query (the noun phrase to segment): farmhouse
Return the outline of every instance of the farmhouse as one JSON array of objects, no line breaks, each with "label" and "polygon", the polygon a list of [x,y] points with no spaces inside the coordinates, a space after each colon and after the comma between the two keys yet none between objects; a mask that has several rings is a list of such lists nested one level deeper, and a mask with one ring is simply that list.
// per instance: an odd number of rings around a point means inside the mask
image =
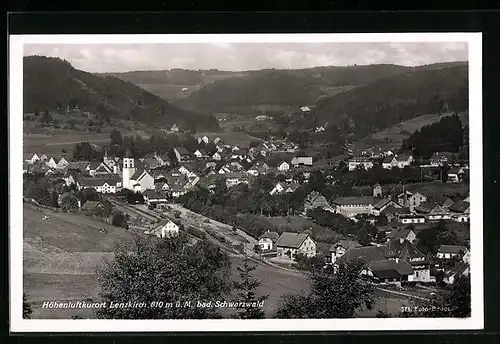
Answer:
[{"label": "farmhouse", "polygon": [[290,168],[290,164],[285,161],[282,162],[278,165],[277,170],[281,172],[285,172],[289,170]]},{"label": "farmhouse", "polygon": [[304,203],[304,210],[306,215],[309,210],[313,210],[317,208],[319,208],[326,211],[335,212],[334,209],[328,202],[324,196],[317,192],[313,191],[308,196],[305,200]]},{"label": "farmhouse", "polygon": [[178,161],[181,162],[190,161],[191,159],[191,155],[188,150],[184,147],[176,147],[175,149],[174,147],[174,152]]},{"label": "farmhouse", "polygon": [[409,208],[411,212],[414,212],[415,208],[419,206],[423,203],[427,201],[427,197],[424,195],[418,192],[412,193],[408,191],[406,191],[402,193],[397,197],[399,204],[406,208]]},{"label": "farmhouse", "polygon": [[348,167],[349,171],[353,171],[357,169],[359,167],[363,168],[364,170],[368,170],[372,168],[373,168],[373,162],[369,159],[365,157],[356,157],[351,159],[348,163]]},{"label": "farmhouse", "polygon": [[202,149],[198,149],[194,152],[194,156],[199,159],[208,159],[209,157],[208,153]]},{"label": "farmhouse", "polygon": [[156,207],[157,205],[164,204],[168,202],[167,197],[162,194],[156,191],[152,190],[147,190],[143,192],[143,196],[146,204],[150,206]]},{"label": "farmhouse", "polygon": [[280,235],[276,232],[267,230],[259,239],[258,244],[260,248],[261,251],[268,251],[273,249]]},{"label": "farmhouse", "polygon": [[299,253],[303,254],[308,257],[312,257],[316,255],[316,244],[309,235],[305,233],[301,233],[283,232],[276,242],[277,253],[277,257],[280,258],[290,260],[294,260]]},{"label": "farmhouse", "polygon": [[428,220],[432,221],[435,220],[450,219],[451,217],[447,210],[435,202],[427,201],[428,202],[421,203],[419,206],[415,207],[415,209],[416,213],[422,215],[426,216]]},{"label": "farmhouse", "polygon": [[402,207],[401,205],[389,198],[385,198],[380,200],[376,203],[373,206],[372,213],[377,216],[381,215],[387,208],[392,207],[397,209],[401,209]]},{"label": "farmhouse", "polygon": [[303,166],[312,166],[313,164],[313,157],[301,156],[297,157],[294,157],[291,162],[291,163],[294,167]]},{"label": "farmhouse", "polygon": [[450,206],[449,210],[451,214],[452,220],[456,221],[457,222],[469,222],[470,214],[470,203],[465,201],[457,201]]},{"label": "farmhouse", "polygon": [[345,253],[347,250],[360,247],[362,246],[357,242],[358,241],[352,240],[341,239],[330,247],[329,251],[331,254],[331,263],[334,264],[338,258],[342,257]]},{"label": "farmhouse", "polygon": [[448,182],[456,183],[461,181],[462,180],[465,173],[464,169],[463,169],[459,167],[451,167],[447,174],[448,178]]},{"label": "farmhouse", "polygon": [[408,154],[402,154],[396,158],[397,162],[397,167],[401,169],[408,166],[412,163],[414,159],[413,159],[412,155]]},{"label": "farmhouse", "polygon": [[373,210],[373,206],[378,203],[378,199],[370,196],[364,196],[360,197],[339,197],[333,200],[332,204],[335,208],[335,212],[343,215],[347,217],[352,217],[359,214],[372,214]]},{"label": "farmhouse", "polygon": [[380,212],[382,213],[381,214],[386,216],[389,222],[395,220],[399,221],[399,218],[402,216],[410,214],[410,213],[409,209],[405,208],[401,208],[401,206],[397,207],[394,205],[390,205]]},{"label": "farmhouse", "polygon": [[94,188],[97,192],[104,193],[116,193],[121,190],[122,184],[121,180],[117,177],[108,177],[106,178],[83,178],[79,181],[77,183],[78,188],[81,190],[89,188]]},{"label": "farmhouse", "polygon": [[465,246],[451,245],[441,245],[438,250],[436,257],[440,259],[451,259],[457,257],[461,259],[468,251],[466,247]]},{"label": "farmhouse", "polygon": [[410,228],[393,228],[387,236],[390,239],[401,239],[406,240],[411,243],[413,244],[415,242],[416,238],[416,233]]},{"label": "farmhouse", "polygon": [[179,234],[179,226],[172,221],[171,220],[167,220],[165,221],[160,223],[160,224],[154,231],[156,235],[157,236],[163,238],[169,238],[180,235]]},{"label": "farmhouse", "polygon": [[398,162],[396,158],[394,156],[390,155],[390,156],[385,157],[383,161],[382,162],[382,167],[385,169],[391,169],[397,166]]}]

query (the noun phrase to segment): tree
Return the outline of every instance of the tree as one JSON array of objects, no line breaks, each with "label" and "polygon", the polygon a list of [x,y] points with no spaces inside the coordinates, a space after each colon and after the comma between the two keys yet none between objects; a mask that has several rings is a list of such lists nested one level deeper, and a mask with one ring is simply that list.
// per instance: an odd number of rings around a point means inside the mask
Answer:
[{"label": "tree", "polygon": [[358,231],[357,236],[357,240],[361,246],[367,246],[370,244],[371,240],[371,238],[368,232],[367,226],[363,225]]},{"label": "tree", "polygon": [[[128,301],[144,303],[146,307],[112,308],[103,308],[96,310],[97,317],[108,319],[205,319],[222,318],[217,307],[199,307],[197,303],[224,299],[228,294],[231,288],[229,281],[230,263],[228,256],[217,247],[205,240],[192,244],[187,236],[182,233],[178,236],[167,240],[154,237],[144,238],[139,238],[130,246],[122,245],[117,247],[114,253],[114,260],[108,261],[96,271],[96,277],[99,287],[99,298],[101,302],[111,303],[130,302]],[[162,302],[162,306],[150,306]]]},{"label": "tree", "polygon": [[39,203],[44,205],[51,206],[52,204],[52,198],[47,188],[39,183],[31,182],[29,184],[25,194],[27,198],[32,198]]},{"label": "tree", "polygon": [[124,228],[128,228],[128,222],[126,217],[124,213],[118,210],[115,210],[112,216],[112,224],[115,226]]},{"label": "tree", "polygon": [[110,134],[110,144],[111,146],[118,145],[116,146],[121,146],[123,142],[123,139],[120,131],[116,129],[114,129]]},{"label": "tree", "polygon": [[23,318],[26,319],[30,319],[32,314],[31,304],[27,301],[26,293],[25,295],[23,292]]},{"label": "tree", "polygon": [[79,205],[77,197],[70,193],[67,193],[61,197],[61,209],[66,211],[67,210],[73,209],[77,209]]},{"label": "tree", "polygon": [[52,118],[50,114],[48,109],[46,109],[44,113],[40,118],[40,122],[43,124],[49,124],[52,120]]},{"label": "tree", "polygon": [[283,297],[276,312],[276,318],[352,318],[358,313],[356,312],[364,307],[372,310],[375,300],[375,287],[359,274],[364,264],[362,261],[341,262],[335,274],[329,269],[322,269],[310,275],[310,292],[296,295],[287,294]]},{"label": "tree", "polygon": [[255,290],[260,286],[261,282],[252,276],[252,271],[256,270],[256,265],[250,265],[248,257],[244,258],[243,266],[238,266],[237,269],[239,273],[240,279],[239,281],[233,281],[234,289],[237,291],[238,301],[246,304],[237,308],[243,311],[238,312],[238,317],[242,319],[260,319],[264,318],[264,312],[260,306],[268,297],[267,295],[258,297],[256,294]]},{"label": "tree", "polygon": [[59,202],[58,204],[59,196],[58,194],[54,189],[51,194],[51,204],[52,206],[58,208],[59,206]]},{"label": "tree", "polygon": [[81,194],[81,203],[82,205],[86,203],[84,202],[91,201],[99,201],[99,195],[96,189],[92,188],[87,188],[83,190]]}]

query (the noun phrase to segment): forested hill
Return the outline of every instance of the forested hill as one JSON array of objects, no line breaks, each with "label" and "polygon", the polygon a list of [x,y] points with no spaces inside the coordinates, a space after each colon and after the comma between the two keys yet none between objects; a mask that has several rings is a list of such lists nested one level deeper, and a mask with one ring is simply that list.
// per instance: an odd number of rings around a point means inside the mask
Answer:
[{"label": "forested hill", "polygon": [[272,69],[245,72],[242,76],[238,76],[215,81],[201,88],[187,97],[176,102],[180,106],[187,109],[206,112],[223,111],[233,107],[257,106],[263,104],[284,106],[288,105],[299,106],[315,104],[318,99],[350,89],[355,86],[369,84],[379,79],[401,74],[413,68],[393,65],[367,65],[359,66],[338,67],[333,66],[294,70]]},{"label": "forested hill", "polygon": [[464,144],[464,129],[461,121],[458,115],[452,115],[443,118],[439,121],[430,125],[427,125],[412,134],[403,142],[402,149],[406,151],[412,149],[415,155],[429,158],[434,152],[449,152],[458,153]]},{"label": "forested hill", "polygon": [[24,112],[28,113],[48,109],[65,108],[69,106],[73,108],[77,105],[81,110],[99,114],[104,117],[124,118],[134,120],[143,123],[151,123],[168,126],[175,123],[188,129],[195,127],[200,130],[206,130],[215,131],[219,129],[218,123],[214,117],[196,114],[179,108],[133,84],[110,76],[100,76],[75,69],[67,62],[57,58],[50,58],[39,56],[24,57]]},{"label": "forested hill", "polygon": [[418,67],[408,72],[388,78],[378,80],[365,86],[358,87],[348,92],[340,93],[334,96],[320,100],[317,104],[315,112],[319,119],[328,123],[332,128],[349,131],[352,135],[358,138],[374,133],[396,124],[425,114],[455,111],[460,112],[468,109],[468,64],[459,64],[451,67],[440,68],[429,66]]}]

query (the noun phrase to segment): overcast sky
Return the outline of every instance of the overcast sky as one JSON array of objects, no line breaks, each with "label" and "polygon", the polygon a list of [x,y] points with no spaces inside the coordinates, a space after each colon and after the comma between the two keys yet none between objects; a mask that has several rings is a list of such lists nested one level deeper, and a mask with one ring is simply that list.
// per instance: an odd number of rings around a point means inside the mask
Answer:
[{"label": "overcast sky", "polygon": [[294,69],[321,66],[335,65],[394,64],[413,66],[439,62],[468,61],[467,43],[457,42],[428,42],[426,43],[192,43],[105,45],[63,44],[25,45],[24,56],[39,55],[59,57],[69,61],[75,68],[90,72],[121,72],[137,70],[166,70],[175,68],[190,69],[249,70],[271,68],[287,68]]}]

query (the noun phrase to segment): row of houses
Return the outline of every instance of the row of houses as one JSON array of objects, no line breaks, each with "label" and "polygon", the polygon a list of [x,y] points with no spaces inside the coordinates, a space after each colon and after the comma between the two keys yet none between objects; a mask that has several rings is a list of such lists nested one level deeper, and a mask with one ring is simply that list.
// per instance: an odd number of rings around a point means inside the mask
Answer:
[{"label": "row of houses", "polygon": [[[327,259],[327,263],[337,267],[342,262],[357,260],[363,261],[363,267],[360,273],[378,283],[425,282],[435,282],[435,277],[431,275],[432,264],[423,253],[419,251],[412,242],[403,238],[387,239],[385,244],[377,246],[362,246],[355,240],[341,239],[329,247],[328,252],[323,252]],[[293,261],[299,253],[307,257],[312,257],[320,253],[319,246],[307,233],[300,233],[284,232],[280,235],[276,232],[267,231],[259,239],[258,244],[262,252],[276,250],[276,256],[280,259]],[[465,246],[443,245],[439,248],[436,258],[446,260],[459,259],[458,267],[448,270],[445,276],[445,282],[450,283],[460,274],[469,274],[470,253]]]}]

